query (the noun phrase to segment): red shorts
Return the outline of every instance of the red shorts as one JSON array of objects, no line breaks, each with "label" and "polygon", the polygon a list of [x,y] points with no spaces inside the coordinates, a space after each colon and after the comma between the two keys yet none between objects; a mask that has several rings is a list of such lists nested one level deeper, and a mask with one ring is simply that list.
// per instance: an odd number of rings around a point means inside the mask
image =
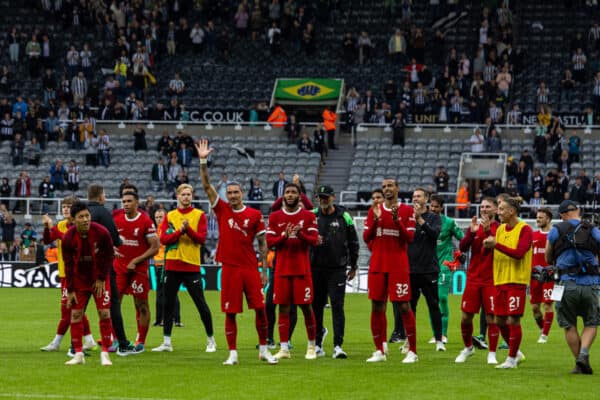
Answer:
[{"label": "red shorts", "polygon": [[552,292],[554,287],[554,282],[545,282],[543,283],[537,280],[532,279],[530,283],[530,289],[529,287],[530,295],[530,304],[538,304],[543,303],[548,304],[552,304],[553,302],[551,299]]},{"label": "red shorts", "polygon": [[496,293],[494,297],[494,302],[493,306],[495,311],[494,314],[500,316],[520,316],[524,314],[526,298],[527,285],[521,284],[505,284],[496,286]]},{"label": "red shorts", "polygon": [[137,270],[137,269],[129,273],[116,273],[116,278],[117,288],[120,295],[132,295],[134,298],[138,298],[147,301],[150,288],[150,283],[147,270],[143,269]]},{"label": "red shorts", "polygon": [[68,298],[67,297],[68,292],[66,286],[66,278],[60,278],[61,298],[61,306],[66,306]]},{"label": "red shorts", "polygon": [[408,270],[391,273],[381,273],[369,272],[368,277],[368,295],[370,300],[379,301],[385,301],[389,298],[391,302],[408,302],[411,298],[410,280]]},{"label": "red shorts", "polygon": [[96,296],[93,291],[93,287],[89,287],[84,289],[76,288],[75,292],[77,303],[73,303],[71,308],[77,310],[85,310],[90,297],[94,297],[95,302],[97,310],[106,309],[110,309],[111,301],[110,282],[105,280],[104,292],[100,296]]},{"label": "red shorts", "polygon": [[482,305],[486,314],[491,315],[495,314],[494,309],[494,297],[497,289],[491,284],[486,284],[472,283],[467,280],[466,286],[462,296],[461,310],[466,313],[473,314],[479,314]]},{"label": "red shorts", "polygon": [[245,293],[248,308],[253,309],[258,309],[264,307],[265,303],[262,291],[262,285],[260,273],[256,268],[230,267],[224,265],[221,270],[221,311],[227,313],[241,313],[243,310],[243,296]]},{"label": "red shorts", "polygon": [[273,303],[278,304],[289,305],[294,304],[299,305],[308,304],[312,304],[313,298],[313,287],[311,274],[305,274],[307,275],[295,276],[275,276],[274,281],[274,286]]}]

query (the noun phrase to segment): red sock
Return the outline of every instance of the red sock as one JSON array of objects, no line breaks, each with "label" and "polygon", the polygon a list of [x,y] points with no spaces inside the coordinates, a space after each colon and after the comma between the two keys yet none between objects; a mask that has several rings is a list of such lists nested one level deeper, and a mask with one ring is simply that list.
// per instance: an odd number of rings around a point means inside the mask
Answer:
[{"label": "red sock", "polygon": [[267,345],[268,327],[268,322],[266,314],[265,308],[255,309],[255,322],[256,330],[258,334],[259,341],[259,345]]},{"label": "red sock", "polygon": [[285,343],[289,342],[289,334],[290,320],[290,316],[289,312],[287,313],[283,313],[279,312],[279,316],[278,327],[279,332],[280,342]]},{"label": "red sock", "polygon": [[544,322],[542,332],[542,334],[547,336],[548,335],[553,322],[554,316],[554,312],[546,312],[544,316]]},{"label": "red sock", "polygon": [[61,305],[61,317],[58,324],[57,331],[57,335],[65,335],[70,325],[71,314],[71,310],[66,307],[66,305]]},{"label": "red sock", "polygon": [[522,329],[520,323],[515,325],[509,325],[510,332],[509,351],[509,357],[516,357],[521,343],[522,337]]},{"label": "red sock", "polygon": [[309,341],[313,341],[316,340],[316,320],[313,309],[308,307],[303,307],[302,309],[304,317],[304,320],[308,338]]},{"label": "red sock", "polygon": [[113,329],[112,327],[112,323],[110,318],[106,318],[99,321],[101,337],[102,337],[102,343],[101,347],[103,352],[107,352],[111,344],[112,344],[111,335]]},{"label": "red sock", "polygon": [[497,350],[498,343],[499,339],[499,327],[494,323],[489,323],[488,326],[488,350],[491,352],[496,352]]},{"label": "red sock", "polygon": [[71,341],[74,348],[75,352],[83,352],[82,336],[83,338],[83,321],[77,322],[71,322]]},{"label": "red sock", "polygon": [[537,325],[540,329],[540,330],[543,329],[544,319],[542,315],[538,316],[540,317],[535,317],[535,321]]},{"label": "red sock", "polygon": [[471,322],[461,322],[461,331],[463,342],[466,347],[470,347],[474,344],[472,343],[473,323]]},{"label": "red sock", "polygon": [[497,325],[501,335],[505,342],[508,344],[510,340],[510,330],[508,325],[506,324],[502,326],[501,325]]},{"label": "red sock", "polygon": [[82,318],[83,326],[83,332],[84,336],[91,334],[91,331],[89,321],[85,313]]},{"label": "red sock", "polygon": [[227,313],[225,320],[225,334],[228,345],[229,350],[236,350],[237,329],[236,318],[236,314],[231,313]]},{"label": "red sock", "polygon": [[383,344],[385,332],[382,330],[381,321],[382,321],[381,314],[385,318],[384,312],[380,311],[371,311],[371,328],[372,336],[376,349],[384,353]]},{"label": "red sock", "polygon": [[406,333],[407,339],[409,343],[409,350],[416,353],[416,325],[414,312],[410,309],[409,312],[401,314]]}]

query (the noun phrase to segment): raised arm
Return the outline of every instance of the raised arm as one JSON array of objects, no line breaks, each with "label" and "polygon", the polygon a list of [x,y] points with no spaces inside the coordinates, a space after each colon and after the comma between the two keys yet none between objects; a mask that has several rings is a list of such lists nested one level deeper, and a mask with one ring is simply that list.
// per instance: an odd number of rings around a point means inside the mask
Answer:
[{"label": "raised arm", "polygon": [[208,140],[202,139],[195,144],[196,149],[198,153],[200,164],[200,175],[203,187],[211,206],[214,206],[218,199],[218,195],[215,189],[211,184],[208,172],[207,158],[214,149],[208,147]]}]

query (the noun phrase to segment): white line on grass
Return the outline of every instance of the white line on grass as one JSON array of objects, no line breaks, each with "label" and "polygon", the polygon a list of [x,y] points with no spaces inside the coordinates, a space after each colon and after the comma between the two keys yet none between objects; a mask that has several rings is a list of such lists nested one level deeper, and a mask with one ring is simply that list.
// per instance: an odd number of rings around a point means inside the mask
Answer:
[{"label": "white line on grass", "polygon": [[107,399],[114,400],[173,400],[166,398],[159,398],[151,397],[153,398],[125,397],[104,396],[84,395],[78,395],[56,394],[46,394],[24,393],[0,393],[0,398],[14,398],[37,399],[59,399],[82,400],[103,400]]}]

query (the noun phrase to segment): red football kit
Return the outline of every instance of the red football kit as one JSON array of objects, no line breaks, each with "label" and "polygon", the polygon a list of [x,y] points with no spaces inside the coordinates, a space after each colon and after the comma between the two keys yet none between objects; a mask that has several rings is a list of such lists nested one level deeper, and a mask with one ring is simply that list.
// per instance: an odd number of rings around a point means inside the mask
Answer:
[{"label": "red football kit", "polygon": [[[550,304],[554,301],[551,300],[552,291],[554,287],[554,282],[547,282],[543,283],[535,279],[531,279],[530,286],[530,304],[536,304],[545,303]],[[533,242],[532,269],[537,266],[546,267],[550,266],[545,262],[545,247],[546,245],[548,232],[543,232],[538,230],[533,232]]]},{"label": "red football kit", "polygon": [[499,225],[497,221],[490,222],[490,229],[486,232],[481,224],[478,230],[474,234],[469,228],[461,241],[459,247],[462,253],[471,250],[471,259],[467,269],[467,275],[465,289],[463,293],[461,307],[462,311],[472,314],[479,313],[482,304],[486,314],[494,315],[494,303],[493,299],[496,291],[494,286],[493,277],[493,249],[486,249],[482,242],[489,236],[495,236],[496,230]]},{"label": "red football kit", "polygon": [[[110,309],[110,289],[109,274],[113,264],[114,254],[113,243],[109,231],[98,223],[91,222],[89,230],[85,235],[80,234],[73,225],[65,234],[62,240],[62,248],[65,265],[66,286],[69,293],[75,293],[76,301],[70,306],[74,309],[85,311],[90,296],[94,297],[97,310]],[[73,346],[76,352],[82,352],[83,321],[71,323],[71,333]],[[111,341],[112,326],[110,317],[99,321],[102,338],[102,351],[108,351],[108,345]],[[98,295],[94,294],[94,285],[97,280],[104,281],[104,292]]]},{"label": "red football kit", "polygon": [[150,248],[147,238],[156,236],[156,228],[153,222],[147,214],[139,212],[134,218],[129,219],[124,212],[114,215],[114,221],[116,226],[122,243],[118,250],[122,257],[116,257],[114,263],[118,290],[121,295],[130,294],[138,298],[147,299],[150,288],[148,273],[149,260],[147,259],[137,264],[133,271],[128,270],[127,266],[131,261],[145,252]]},{"label": "red football kit", "polygon": [[264,298],[262,294],[262,284],[254,247],[254,242],[256,237],[265,233],[265,225],[260,211],[246,206],[239,210],[235,210],[226,202],[218,197],[216,202],[211,206],[217,217],[219,229],[219,240],[215,259],[222,264],[221,287],[221,310],[226,313],[241,313],[243,309],[243,295],[245,294],[249,309],[255,309],[264,307]]},{"label": "red football kit", "polygon": [[[389,298],[393,302],[409,302],[411,298],[408,253],[408,244],[413,241],[416,222],[414,216],[414,209],[410,206],[398,203],[397,220],[394,220],[392,210],[387,208],[384,204],[377,205],[381,211],[381,215],[377,221],[372,209],[369,210],[363,233],[363,238],[371,252],[371,258],[368,275],[368,298],[374,301],[384,302]],[[370,325],[372,336],[376,349],[385,354],[384,343],[387,339],[387,319],[384,311],[378,311],[372,310]],[[405,328],[410,351],[416,354],[416,325],[413,310],[400,314]]]},{"label": "red football kit", "polygon": [[377,222],[371,208],[369,211],[363,233],[363,238],[372,253],[369,268],[368,287],[369,299],[379,301],[386,301],[389,295],[390,301],[410,302],[411,295],[409,274],[408,245],[414,239],[415,226],[414,209],[406,204],[398,204],[398,220],[394,221],[391,209],[386,208],[384,204],[380,204],[381,216]]},{"label": "red football kit", "polygon": [[[275,304],[311,304],[313,298],[311,270],[309,256],[309,248],[318,244],[318,227],[315,214],[310,211],[300,208],[293,212],[287,212],[285,207],[270,214],[269,219],[269,226],[266,236],[268,247],[276,249],[276,262],[273,300]],[[286,228],[289,224],[301,226],[298,232],[287,237],[285,235]]]}]

